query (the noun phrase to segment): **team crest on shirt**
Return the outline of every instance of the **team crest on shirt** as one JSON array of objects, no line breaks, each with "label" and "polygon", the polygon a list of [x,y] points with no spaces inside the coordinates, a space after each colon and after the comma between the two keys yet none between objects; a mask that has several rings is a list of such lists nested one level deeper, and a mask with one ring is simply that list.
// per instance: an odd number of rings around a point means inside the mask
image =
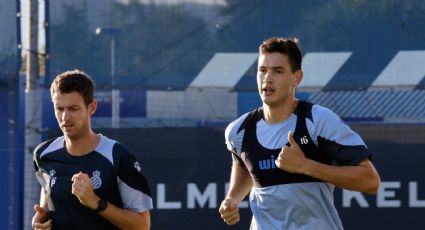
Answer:
[{"label": "team crest on shirt", "polygon": [[50,185],[50,187],[53,187],[54,183],[55,184],[57,177],[54,176],[56,172],[56,171],[52,169],[52,170],[49,171]]},{"label": "team crest on shirt", "polygon": [[137,161],[135,161],[134,164],[134,168],[139,172],[141,172],[141,167],[139,162]]},{"label": "team crest on shirt", "polygon": [[93,187],[94,191],[95,190],[101,187],[102,183],[102,179],[100,177],[100,173],[101,175],[100,171],[96,170],[97,171],[93,171],[93,177],[92,175],[91,180]]}]

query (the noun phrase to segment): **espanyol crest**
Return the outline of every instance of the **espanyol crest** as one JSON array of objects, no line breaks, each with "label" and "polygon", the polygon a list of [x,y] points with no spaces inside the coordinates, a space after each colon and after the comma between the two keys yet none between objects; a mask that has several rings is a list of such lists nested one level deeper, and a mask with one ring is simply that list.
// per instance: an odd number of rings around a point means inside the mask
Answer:
[{"label": "espanyol crest", "polygon": [[93,176],[91,177],[91,181],[93,186],[93,190],[95,190],[101,187],[102,183],[102,181],[100,177],[100,171],[96,170],[97,171],[93,171]]}]

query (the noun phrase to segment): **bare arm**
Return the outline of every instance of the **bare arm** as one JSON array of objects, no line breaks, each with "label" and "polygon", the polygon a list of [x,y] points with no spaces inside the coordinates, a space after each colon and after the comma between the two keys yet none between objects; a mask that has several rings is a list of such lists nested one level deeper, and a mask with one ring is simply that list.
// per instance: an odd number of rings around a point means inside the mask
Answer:
[{"label": "bare arm", "polygon": [[350,190],[369,193],[370,194],[374,194],[378,191],[380,183],[380,178],[372,163],[368,159],[364,160],[355,166],[336,166],[323,164],[312,160],[308,159],[306,165],[303,170],[304,174],[326,181],[333,184],[338,187]]},{"label": "bare arm", "polygon": [[[116,226],[121,229],[137,230],[141,230],[150,229],[150,215],[149,210],[140,213],[127,209],[119,208],[108,202],[107,208],[99,213],[100,217],[101,216]],[[100,199],[93,191],[92,184],[88,175],[80,172],[72,177],[73,184],[72,185],[72,193],[79,199],[80,203],[89,208],[94,210],[98,207],[98,203]]]},{"label": "bare arm", "polygon": [[247,169],[244,167],[239,166],[235,164],[233,164],[232,168],[230,181],[229,190],[226,196],[226,199],[230,198],[234,199],[238,201],[238,203],[242,201],[250,191],[253,185],[252,179]]},{"label": "bare arm", "polygon": [[32,219],[32,227],[35,229],[46,230],[50,230],[52,227],[52,221],[49,217],[48,209],[48,205],[47,198],[45,193],[42,188],[40,194],[40,204],[35,204],[34,207],[35,212],[36,212]]},{"label": "bare arm", "polygon": [[221,214],[221,218],[229,225],[233,225],[239,222],[240,218],[239,211],[239,204],[251,190],[253,183],[250,175],[247,169],[238,165],[234,164],[232,167],[230,182],[229,190],[225,198],[222,202],[219,209],[219,213]]},{"label": "bare arm", "polygon": [[380,178],[376,170],[370,160],[366,159],[354,166],[339,166],[329,165],[314,161],[305,157],[303,152],[293,138],[292,133],[288,133],[288,140],[291,146],[289,147],[283,147],[276,162],[277,167],[292,173],[302,173],[322,180],[333,184],[338,187],[350,190],[373,194],[378,191],[380,183]]},{"label": "bare arm", "polygon": [[99,212],[99,215],[111,222],[113,224],[121,229],[142,229],[140,230],[150,229],[150,215],[149,211],[145,211],[141,213],[139,213],[126,209],[119,208],[110,203],[109,202],[107,208],[103,211]]},{"label": "bare arm", "polygon": [[48,206],[47,197],[43,189],[41,189],[40,194],[40,206],[46,209],[47,210],[48,210]]}]

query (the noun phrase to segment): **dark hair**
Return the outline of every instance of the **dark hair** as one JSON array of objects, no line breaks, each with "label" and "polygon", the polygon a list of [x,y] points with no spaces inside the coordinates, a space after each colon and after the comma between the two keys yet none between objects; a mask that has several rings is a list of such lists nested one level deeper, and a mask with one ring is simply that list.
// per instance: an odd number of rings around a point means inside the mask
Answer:
[{"label": "dark hair", "polygon": [[67,71],[60,74],[55,78],[51,85],[50,90],[51,96],[52,98],[54,93],[61,93],[59,94],[77,92],[83,96],[86,107],[93,101],[94,93],[94,83],[92,79],[84,72],[79,70],[73,70],[71,71]]},{"label": "dark hair", "polygon": [[294,72],[301,69],[302,57],[301,51],[298,45],[298,38],[289,38],[277,37],[273,37],[263,41],[263,42],[259,47],[259,52],[260,54],[277,52],[287,55],[290,63],[292,72]]}]

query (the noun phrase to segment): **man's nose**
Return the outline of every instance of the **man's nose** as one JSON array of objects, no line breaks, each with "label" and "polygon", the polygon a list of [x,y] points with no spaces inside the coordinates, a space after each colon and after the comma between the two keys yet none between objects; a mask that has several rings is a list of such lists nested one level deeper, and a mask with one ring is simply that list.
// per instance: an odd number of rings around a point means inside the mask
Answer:
[{"label": "man's nose", "polygon": [[65,121],[69,120],[70,116],[70,114],[68,110],[64,110],[62,113],[62,120]]},{"label": "man's nose", "polygon": [[271,82],[272,81],[272,77],[270,72],[268,70],[264,75],[263,82]]}]

